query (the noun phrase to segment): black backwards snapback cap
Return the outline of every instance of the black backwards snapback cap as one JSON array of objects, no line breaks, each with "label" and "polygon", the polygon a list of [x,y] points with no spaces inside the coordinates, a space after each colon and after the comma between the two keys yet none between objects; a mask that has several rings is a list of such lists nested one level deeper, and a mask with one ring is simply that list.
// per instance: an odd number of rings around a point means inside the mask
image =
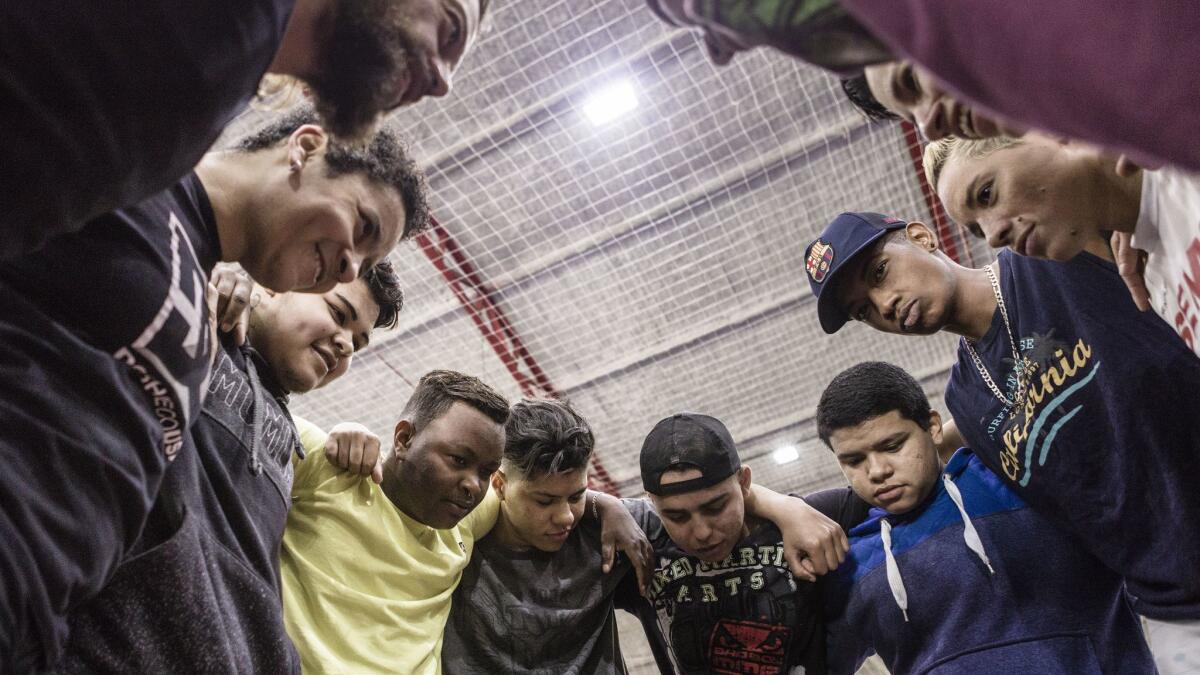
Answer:
[{"label": "black backwards snapback cap", "polygon": [[[645,439],[640,454],[641,476],[645,492],[659,496],[669,496],[698,490],[713,486],[734,474],[742,466],[732,438],[724,424],[711,416],[685,412],[670,416],[658,422]],[[697,468],[703,474],[698,478],[662,485],[661,476],[669,470]]]}]

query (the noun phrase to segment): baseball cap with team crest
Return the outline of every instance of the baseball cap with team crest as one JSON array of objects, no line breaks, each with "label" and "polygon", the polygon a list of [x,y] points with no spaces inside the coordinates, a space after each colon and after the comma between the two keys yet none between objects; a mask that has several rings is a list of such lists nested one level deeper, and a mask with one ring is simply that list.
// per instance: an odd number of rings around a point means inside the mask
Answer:
[{"label": "baseball cap with team crest", "polygon": [[908,223],[900,219],[871,212],[847,212],[838,215],[825,229],[820,236],[807,247],[805,268],[811,290],[818,300],[818,315],[823,330],[829,334],[835,333],[848,321],[848,317],[837,301],[835,283],[839,271],[852,261],[859,253],[867,249],[887,232],[905,227]]}]

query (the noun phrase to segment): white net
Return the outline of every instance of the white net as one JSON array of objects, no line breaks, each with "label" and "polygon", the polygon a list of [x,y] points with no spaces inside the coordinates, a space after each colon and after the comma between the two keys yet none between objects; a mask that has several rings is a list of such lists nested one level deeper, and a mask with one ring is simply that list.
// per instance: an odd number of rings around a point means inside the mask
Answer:
[{"label": "white net", "polygon": [[[804,271],[804,246],[841,210],[874,210],[929,222],[931,215],[911,154],[915,139],[896,124],[871,124],[846,101],[832,77],[765,50],[738,56],[728,68],[711,67],[696,36],[661,25],[640,0],[495,2],[489,30],[458,72],[451,96],[396,113],[390,121],[410,139],[415,156],[428,173],[438,227],[420,242],[405,243],[393,256],[408,298],[399,330],[377,335],[346,377],[323,390],[295,399],[294,411],[324,426],[345,420],[361,421],[386,439],[416,381],[429,369],[448,368],[476,374],[510,396],[548,392],[570,399],[596,430],[599,485],[631,497],[641,493],[637,456],[643,437],[659,418],[681,410],[706,411],[727,423],[757,481],[779,491],[804,492],[844,484],[836,465],[815,435],[814,408],[823,386],[843,368],[869,358],[897,363],[919,376],[938,408],[955,340],[888,337],[854,324],[833,337],[821,332]],[[592,122],[584,110],[594,92],[623,81],[636,97],[636,107],[604,125]],[[643,645],[626,632],[625,655],[636,672],[652,663]],[[235,123],[231,135],[256,125],[266,113],[249,113]],[[795,447],[797,459],[780,464],[772,457],[783,446]],[[951,245],[963,246],[956,234],[943,232]]]}]

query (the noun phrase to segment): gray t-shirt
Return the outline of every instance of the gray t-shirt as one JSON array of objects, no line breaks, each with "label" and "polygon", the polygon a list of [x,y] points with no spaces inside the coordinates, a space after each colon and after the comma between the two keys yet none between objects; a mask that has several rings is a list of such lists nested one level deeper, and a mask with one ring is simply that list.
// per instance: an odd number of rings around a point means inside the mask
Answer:
[{"label": "gray t-shirt", "polygon": [[610,573],[602,573],[599,528],[589,520],[576,527],[558,552],[512,551],[500,545],[494,535],[480,540],[454,594],[450,616],[446,625],[442,654],[444,673],[579,675],[598,673],[624,675],[627,671],[620,652],[614,612],[614,600],[619,606],[632,603],[637,592],[629,562],[621,555]]}]

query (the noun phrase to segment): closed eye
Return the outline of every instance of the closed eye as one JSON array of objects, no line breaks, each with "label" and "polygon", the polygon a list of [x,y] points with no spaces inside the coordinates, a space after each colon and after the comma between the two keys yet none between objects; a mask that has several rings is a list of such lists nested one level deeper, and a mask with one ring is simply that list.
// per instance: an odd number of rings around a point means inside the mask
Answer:
[{"label": "closed eye", "polygon": [[346,314],[334,304],[329,304],[329,307],[338,325],[343,325],[346,320]]},{"label": "closed eye", "polygon": [[447,34],[444,47],[447,51],[452,50],[461,42],[464,36],[463,21],[459,14],[453,10],[448,8],[447,12],[450,28]]}]

